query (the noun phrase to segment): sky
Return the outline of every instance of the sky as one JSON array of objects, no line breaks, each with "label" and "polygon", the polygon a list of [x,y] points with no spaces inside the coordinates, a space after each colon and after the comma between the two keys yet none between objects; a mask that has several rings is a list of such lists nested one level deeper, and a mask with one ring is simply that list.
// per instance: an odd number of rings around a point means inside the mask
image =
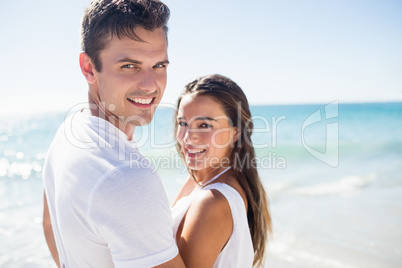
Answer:
[{"label": "sky", "polygon": [[[341,103],[352,102],[375,102],[402,101],[402,0],[239,0],[165,0],[171,11],[169,26],[169,51],[168,84],[162,102],[174,103],[185,84],[193,79],[208,74],[217,73],[227,76],[240,85],[253,105],[269,104],[329,103],[337,100]],[[0,1],[0,114],[5,113],[62,110],[87,101],[88,86],[80,71],[78,60],[80,50],[80,21],[89,0],[22,0],[18,1]]]}]

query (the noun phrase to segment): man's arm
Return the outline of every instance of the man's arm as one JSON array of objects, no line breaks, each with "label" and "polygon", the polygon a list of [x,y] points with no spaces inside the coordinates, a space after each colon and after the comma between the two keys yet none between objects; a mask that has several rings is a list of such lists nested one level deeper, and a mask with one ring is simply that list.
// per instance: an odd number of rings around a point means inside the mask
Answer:
[{"label": "man's arm", "polygon": [[44,233],[48,247],[53,258],[57,265],[57,267],[61,267],[59,265],[59,257],[55,242],[52,226],[48,207],[46,195],[44,192],[44,200],[43,221],[43,225]]}]

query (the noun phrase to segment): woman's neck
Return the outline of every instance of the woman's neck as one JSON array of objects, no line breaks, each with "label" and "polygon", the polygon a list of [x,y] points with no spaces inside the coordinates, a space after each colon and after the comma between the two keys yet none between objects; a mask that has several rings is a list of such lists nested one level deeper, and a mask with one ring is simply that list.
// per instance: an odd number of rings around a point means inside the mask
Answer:
[{"label": "woman's neck", "polygon": [[196,182],[200,185],[204,185],[206,184],[212,179],[220,173],[229,167],[220,167],[218,168],[209,168],[201,170],[197,170],[193,172]]}]

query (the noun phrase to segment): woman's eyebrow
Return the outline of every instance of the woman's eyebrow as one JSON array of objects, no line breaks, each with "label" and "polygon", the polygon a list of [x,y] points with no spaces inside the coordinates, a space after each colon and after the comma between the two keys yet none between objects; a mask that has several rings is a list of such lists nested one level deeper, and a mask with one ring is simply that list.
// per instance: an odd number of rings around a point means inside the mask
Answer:
[{"label": "woman's eyebrow", "polygon": [[193,120],[204,120],[217,121],[216,119],[209,117],[201,116],[203,117],[198,117]]},{"label": "woman's eyebrow", "polygon": [[[216,121],[218,120],[210,117],[202,116],[201,117],[197,117],[193,119],[193,121],[198,120],[205,120],[203,121],[207,120],[212,121]],[[179,117],[176,119],[181,120],[186,120],[185,117]]]}]

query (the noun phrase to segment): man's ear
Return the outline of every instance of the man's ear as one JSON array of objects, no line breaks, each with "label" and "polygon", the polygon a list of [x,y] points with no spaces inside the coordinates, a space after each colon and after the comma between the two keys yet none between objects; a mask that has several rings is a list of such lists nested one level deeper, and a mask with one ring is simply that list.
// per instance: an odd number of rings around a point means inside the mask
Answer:
[{"label": "man's ear", "polygon": [[80,52],[79,61],[81,70],[84,76],[89,84],[93,84],[96,81],[94,73],[95,69],[95,67],[91,59],[87,53],[83,52],[81,54]]}]

